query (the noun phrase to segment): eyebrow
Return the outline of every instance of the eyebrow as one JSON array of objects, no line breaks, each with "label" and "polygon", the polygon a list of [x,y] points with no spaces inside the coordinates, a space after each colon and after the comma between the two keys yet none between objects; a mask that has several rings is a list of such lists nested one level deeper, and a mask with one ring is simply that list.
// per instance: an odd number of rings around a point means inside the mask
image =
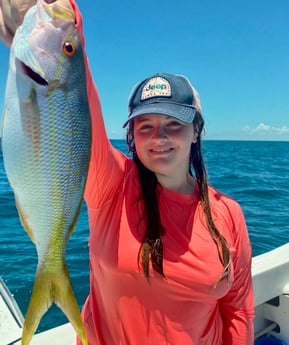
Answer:
[{"label": "eyebrow", "polygon": [[137,116],[135,119],[135,121],[140,122],[138,123],[148,120],[147,116],[146,118],[145,115],[140,115],[142,116]]},{"label": "eyebrow", "polygon": [[158,115],[166,117],[164,118],[167,119],[173,119],[178,120],[174,118],[174,117],[166,115],[158,114],[144,114],[139,116],[138,116],[134,119],[136,120],[140,123],[141,122],[143,122],[147,120],[150,120],[150,116]]}]

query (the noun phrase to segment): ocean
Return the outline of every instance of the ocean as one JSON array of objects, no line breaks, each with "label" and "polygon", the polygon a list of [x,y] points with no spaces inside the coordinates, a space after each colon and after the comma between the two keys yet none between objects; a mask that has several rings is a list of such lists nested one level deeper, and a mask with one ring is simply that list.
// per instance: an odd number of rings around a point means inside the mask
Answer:
[{"label": "ocean", "polygon": [[[213,141],[205,140],[203,144],[203,150],[209,177],[209,181],[214,187],[238,201],[244,212],[253,249],[253,256],[258,255],[288,242],[289,238],[289,142],[262,141]],[[4,169],[1,149],[0,151],[0,275],[14,296],[24,315],[25,314],[33,284],[37,260],[36,250],[20,223],[16,209],[12,191],[8,184]],[[67,260],[72,282],[80,308],[83,304],[89,291],[88,224],[85,204],[83,203],[81,213],[76,227],[68,244],[67,253]],[[68,322],[66,318],[56,306],[52,306],[42,319],[37,332]],[[112,144],[125,153],[126,145],[124,140],[112,140]]]}]

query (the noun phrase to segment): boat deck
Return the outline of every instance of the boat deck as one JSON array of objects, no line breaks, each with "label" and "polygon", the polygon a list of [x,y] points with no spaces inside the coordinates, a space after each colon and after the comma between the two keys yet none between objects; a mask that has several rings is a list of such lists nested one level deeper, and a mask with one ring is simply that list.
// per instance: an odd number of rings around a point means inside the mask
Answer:
[{"label": "boat deck", "polygon": [[[22,314],[15,300],[1,278],[0,279],[0,345],[21,345],[22,327],[23,327],[24,319]],[[32,345],[75,345],[76,341],[76,334],[70,322],[55,328],[34,335],[30,343]]]},{"label": "boat deck", "polygon": [[[30,345],[50,345],[52,344],[51,340],[53,339],[53,345],[75,345],[76,343],[76,337],[75,332],[71,324],[69,323],[68,323],[38,334],[35,334],[31,342],[30,341]],[[13,344],[14,345],[21,345],[21,340],[20,340]]]}]

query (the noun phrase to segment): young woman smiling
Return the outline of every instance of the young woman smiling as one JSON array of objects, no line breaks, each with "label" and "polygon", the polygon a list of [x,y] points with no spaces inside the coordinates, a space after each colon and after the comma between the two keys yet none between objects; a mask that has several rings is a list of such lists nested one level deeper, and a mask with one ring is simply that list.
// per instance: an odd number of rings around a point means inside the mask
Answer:
[{"label": "young woman smiling", "polygon": [[134,120],[134,139],[138,156],[144,165],[156,174],[158,180],[163,186],[182,193],[188,194],[192,192],[192,180],[188,178],[190,152],[192,143],[196,142],[197,133],[192,123],[186,123],[165,115],[151,114],[138,116]]}]

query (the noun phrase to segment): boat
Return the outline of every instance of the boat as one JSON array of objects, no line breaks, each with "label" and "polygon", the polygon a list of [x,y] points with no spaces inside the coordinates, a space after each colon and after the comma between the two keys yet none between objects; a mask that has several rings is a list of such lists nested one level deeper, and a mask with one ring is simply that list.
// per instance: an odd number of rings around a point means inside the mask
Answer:
[{"label": "boat", "polygon": [[[24,318],[21,311],[14,298],[1,277],[0,278],[0,345],[21,345],[21,340],[22,330],[24,322]],[[32,345],[75,345],[76,334],[70,322],[62,325],[34,335],[30,343]]]},{"label": "boat", "polygon": [[[283,345],[289,345],[289,243],[284,245],[253,258],[252,267],[253,285],[254,289],[255,309],[254,329],[256,345],[278,344]],[[0,276],[0,345],[20,345],[24,318],[14,298]],[[33,345],[75,345],[76,333],[69,322],[59,326],[40,333],[35,334],[30,344]]]},{"label": "boat", "polygon": [[[255,340],[265,336],[277,340],[270,343],[275,344],[289,344],[289,243],[284,245],[253,258],[252,266],[252,270],[254,293],[254,301],[255,315],[254,324]],[[259,341],[259,344],[268,344],[264,342]]]}]

